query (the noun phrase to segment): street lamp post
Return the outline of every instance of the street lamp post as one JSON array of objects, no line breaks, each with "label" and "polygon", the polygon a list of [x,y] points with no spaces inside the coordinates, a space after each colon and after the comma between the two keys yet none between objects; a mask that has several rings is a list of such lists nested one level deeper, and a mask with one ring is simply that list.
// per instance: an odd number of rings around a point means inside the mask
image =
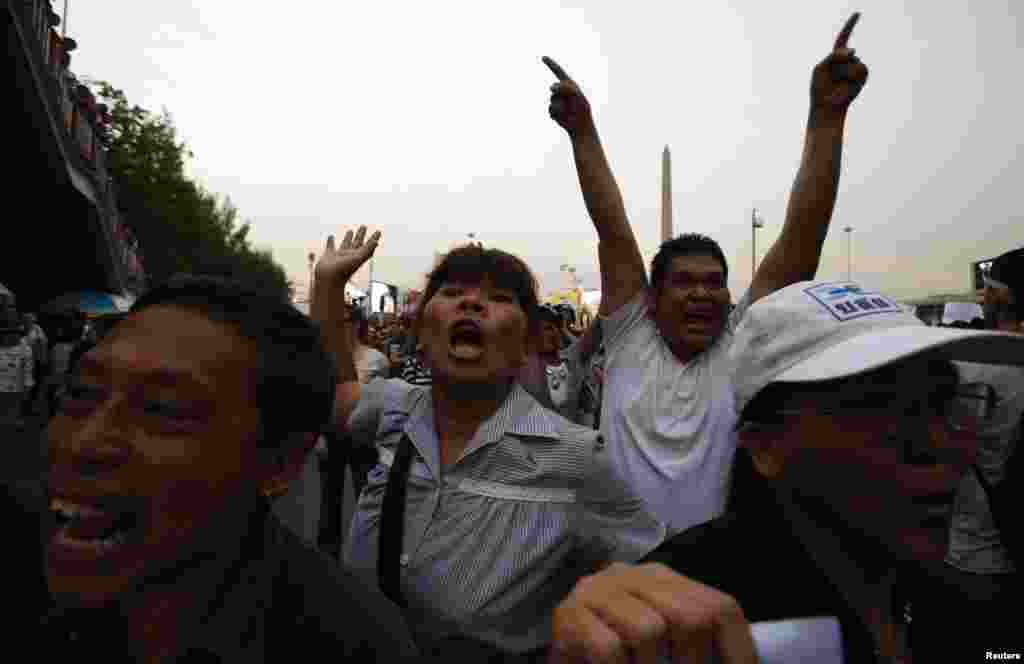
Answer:
[{"label": "street lamp post", "polygon": [[847,226],[843,229],[846,234],[847,240],[847,251],[848,265],[847,280],[852,282],[852,236],[853,226]]},{"label": "street lamp post", "polygon": [[756,230],[763,227],[763,220],[758,218],[756,208],[753,208],[751,220],[752,232],[752,260],[751,283],[753,283],[754,276],[756,273],[756,260],[757,256],[756,239]]}]

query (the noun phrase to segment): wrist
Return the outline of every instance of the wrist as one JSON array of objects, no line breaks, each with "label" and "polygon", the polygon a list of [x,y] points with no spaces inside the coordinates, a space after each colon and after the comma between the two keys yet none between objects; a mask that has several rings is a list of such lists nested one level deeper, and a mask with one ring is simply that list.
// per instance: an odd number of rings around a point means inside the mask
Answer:
[{"label": "wrist", "polygon": [[847,109],[837,110],[827,107],[812,105],[810,109],[807,125],[808,130],[833,131],[843,131],[847,113]]},{"label": "wrist", "polygon": [[582,123],[569,132],[570,138],[574,141],[595,142],[599,141],[596,126],[591,118],[587,121]]}]

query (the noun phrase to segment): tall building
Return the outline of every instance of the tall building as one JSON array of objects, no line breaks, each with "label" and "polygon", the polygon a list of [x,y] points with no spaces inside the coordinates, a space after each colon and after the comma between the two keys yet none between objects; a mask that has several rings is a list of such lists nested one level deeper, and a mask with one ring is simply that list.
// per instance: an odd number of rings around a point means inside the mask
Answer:
[{"label": "tall building", "polygon": [[671,172],[671,160],[669,147],[666,145],[663,152],[662,159],[662,188],[661,211],[661,242],[669,241],[673,236],[672,203]]}]

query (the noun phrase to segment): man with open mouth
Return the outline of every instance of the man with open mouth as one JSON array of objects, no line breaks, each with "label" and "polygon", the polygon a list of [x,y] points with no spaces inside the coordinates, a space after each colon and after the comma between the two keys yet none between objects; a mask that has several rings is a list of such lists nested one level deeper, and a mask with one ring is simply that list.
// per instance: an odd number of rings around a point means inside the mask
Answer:
[{"label": "man with open mouth", "polygon": [[146,293],[98,345],[82,357],[60,409],[46,429],[48,523],[44,533],[45,581],[49,607],[38,627],[43,641],[26,650],[43,661],[85,660],[262,662],[286,660],[297,647],[333,654],[346,661],[393,661],[416,652],[400,615],[382,596],[305,545],[273,516],[269,505],[296,478],[330,413],[334,396],[334,374],[314,324],[283,299],[213,278],[180,277]]},{"label": "man with open mouth", "polygon": [[[854,14],[840,32],[829,55],[813,69],[803,155],[779,238],[761,262],[749,288],[730,315],[729,265],[717,242],[692,232],[664,242],[652,261],[649,283],[642,257],[586,97],[566,71],[549,57],[543,60],[557,80],[551,85],[549,115],[569,134],[583,198],[598,235],[602,278],[601,327],[606,350],[604,398],[600,426],[615,464],[640,491],[649,510],[674,533],[716,517],[724,507],[735,448],[735,413],[728,380],[734,369],[728,359],[735,326],[750,303],[789,284],[814,278],[837,196],[847,111],[867,80],[868,70],[847,44],[860,14]],[[651,80],[658,87],[667,83],[655,75]]]},{"label": "man with open mouth", "polygon": [[1013,647],[996,628],[996,619],[1007,620],[1015,616],[974,615],[943,568],[954,497],[961,480],[976,460],[979,433],[990,427],[997,405],[990,385],[965,379],[953,361],[1024,365],[1024,336],[999,332],[965,331],[927,327],[888,296],[853,283],[802,282],[783,289],[753,304],[736,332],[734,391],[739,414],[739,453],[729,509],[724,516],[673,537],[648,557],[736,597],[751,622],[825,614],[839,618],[847,662],[948,661],[983,660],[985,651]]},{"label": "man with open mouth", "polygon": [[[216,278],[181,276],[153,289],[136,302],[130,314],[84,355],[61,406],[44,433],[49,465],[43,482],[5,483],[0,490],[0,516],[13,534],[6,546],[13,577],[5,587],[16,608],[5,621],[7,647],[44,662],[85,661],[250,664],[294,661],[296,652],[325,653],[346,662],[493,661],[494,649],[457,636],[436,653],[419,653],[400,612],[378,590],[301,541],[274,517],[270,505],[297,477],[335,405],[336,373],[313,323],[281,298]],[[662,592],[698,592],[703,606],[692,607],[710,620],[728,616],[739,655],[728,662],[750,661],[752,646],[746,624],[731,599],[673,574],[658,581]],[[477,325],[451,323],[444,347],[454,363],[478,364],[488,324]],[[599,648],[601,636],[580,628],[593,622],[571,618],[560,642],[567,648]],[[603,628],[631,632],[654,608],[629,606],[622,621]],[[466,544],[474,550],[507,543],[504,523]],[[601,513],[613,527],[625,525],[631,505],[611,504],[626,511],[620,519],[614,509]],[[610,598],[590,591],[588,605],[606,607]],[[664,615],[665,624],[682,634],[679,617]],[[356,385],[350,354],[345,376]],[[555,546],[575,544],[564,537]],[[706,635],[688,630],[698,641]]]}]

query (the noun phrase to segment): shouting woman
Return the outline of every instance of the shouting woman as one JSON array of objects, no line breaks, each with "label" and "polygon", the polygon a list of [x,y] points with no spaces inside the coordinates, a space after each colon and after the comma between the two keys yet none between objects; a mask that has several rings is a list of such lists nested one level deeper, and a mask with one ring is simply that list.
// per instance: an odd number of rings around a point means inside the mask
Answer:
[{"label": "shouting woman", "polygon": [[636,560],[659,543],[664,532],[608,463],[604,442],[597,431],[573,423],[540,405],[516,380],[528,355],[528,339],[539,331],[537,283],[527,266],[517,256],[472,244],[449,252],[431,272],[413,325],[418,351],[434,377],[431,386],[414,386],[400,380],[376,380],[362,386],[356,379],[343,297],[345,284],[375,250],[381,233],[368,237],[362,226],[355,234],[350,230],[337,250],[332,236],[316,269],[317,297],[312,309],[340,373],[334,427],[356,439],[373,439],[381,457],[360,496],[344,556],[351,567],[376,579],[383,591],[404,608],[411,627],[424,647],[451,638],[472,639],[511,654],[541,652],[550,637],[550,612],[580,577],[616,561]]}]

